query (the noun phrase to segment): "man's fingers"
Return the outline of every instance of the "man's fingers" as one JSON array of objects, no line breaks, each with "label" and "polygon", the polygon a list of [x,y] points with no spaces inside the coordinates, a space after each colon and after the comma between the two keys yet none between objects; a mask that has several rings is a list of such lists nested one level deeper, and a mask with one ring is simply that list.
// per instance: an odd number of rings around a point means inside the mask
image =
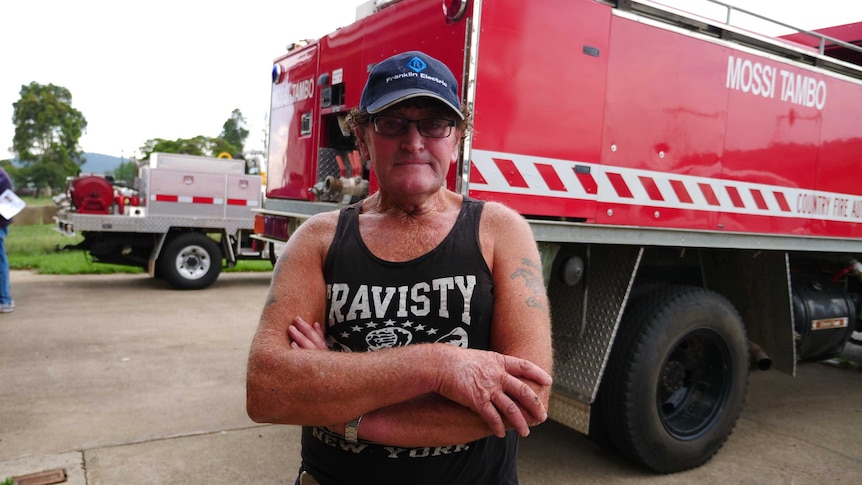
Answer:
[{"label": "man's fingers", "polygon": [[298,348],[309,349],[315,348],[315,345],[297,325],[291,325],[288,329],[288,335],[293,342],[294,346],[298,346]]},{"label": "man's fingers", "polygon": [[540,367],[527,360],[509,356],[504,356],[505,361],[504,364],[507,372],[511,375],[518,377],[529,379],[543,386],[548,386],[552,384],[552,377]]},{"label": "man's fingers", "polygon": [[327,347],[321,326],[317,322],[312,326],[300,317],[296,317],[293,322],[288,328],[288,335],[293,342],[293,348],[326,350]]},{"label": "man's fingers", "polygon": [[311,338],[319,348],[323,349],[327,349],[327,347],[323,329],[319,323],[315,322],[313,325],[312,330],[313,330]]},{"label": "man's fingers", "polygon": [[518,379],[510,376],[504,383],[504,392],[514,400],[537,422],[544,422],[547,418],[547,411],[539,396],[529,385]]},{"label": "man's fingers", "polygon": [[495,400],[495,407],[505,416],[508,421],[518,432],[523,437],[529,436],[529,425],[522,411],[516,403],[507,394],[500,393]]},{"label": "man's fingers", "polygon": [[530,432],[530,420],[537,422],[544,422],[547,417],[547,412],[537,394],[527,385],[513,376],[506,376],[501,383],[501,391],[487,396],[487,401],[478,405],[475,409],[496,436],[504,437],[506,428],[506,422],[522,436],[527,437]]},{"label": "man's fingers", "polygon": [[487,423],[493,434],[500,438],[505,436],[506,429],[505,424],[497,408],[493,405],[491,401],[487,401],[480,408],[476,410],[481,418]]}]

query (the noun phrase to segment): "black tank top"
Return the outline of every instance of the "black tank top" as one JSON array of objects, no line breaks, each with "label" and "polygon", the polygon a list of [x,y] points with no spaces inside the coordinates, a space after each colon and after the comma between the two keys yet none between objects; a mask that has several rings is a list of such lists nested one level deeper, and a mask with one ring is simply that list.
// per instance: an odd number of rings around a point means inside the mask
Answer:
[{"label": "black tank top", "polygon": [[[361,239],[359,228],[360,204],[354,204],[341,210],[334,239],[324,263],[324,276],[327,287],[327,340],[331,350],[351,352],[370,351],[419,343],[441,342],[462,347],[489,349],[493,303],[493,281],[479,245],[478,231],[483,202],[465,198],[459,215],[451,231],[437,247],[416,259],[404,262],[385,261],[373,255]],[[338,435],[318,427],[304,427],[302,439],[303,468],[325,485],[365,483],[384,484],[517,484],[516,461],[518,436],[511,430],[503,440],[492,436],[474,442],[443,447],[405,449],[366,442],[351,444]]]}]

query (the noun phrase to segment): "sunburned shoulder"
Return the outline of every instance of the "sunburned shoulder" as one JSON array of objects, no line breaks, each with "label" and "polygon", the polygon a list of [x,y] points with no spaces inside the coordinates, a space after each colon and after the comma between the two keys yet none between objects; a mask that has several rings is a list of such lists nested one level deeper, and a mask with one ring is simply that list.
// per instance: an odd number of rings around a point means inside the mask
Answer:
[{"label": "sunburned shoulder", "polygon": [[494,202],[486,202],[482,214],[480,228],[480,240],[485,251],[491,251],[486,253],[486,257],[490,258],[489,254],[499,255],[504,254],[512,254],[511,251],[519,252],[527,244],[534,244],[532,232],[525,218],[518,212],[500,203]]},{"label": "sunburned shoulder", "polygon": [[319,213],[312,216],[302,224],[310,224],[317,227],[324,226],[328,226],[337,223],[339,215],[339,209],[330,211]]},{"label": "sunburned shoulder", "polygon": [[316,214],[305,220],[293,234],[289,238],[294,240],[299,239],[308,242],[315,240],[321,242],[331,239],[334,234],[338,219],[338,211],[327,212]]},{"label": "sunburned shoulder", "polygon": [[504,226],[514,224],[526,224],[526,219],[519,213],[513,209],[501,203],[493,201],[486,201],[484,205],[483,214],[483,219],[494,226],[502,225]]}]

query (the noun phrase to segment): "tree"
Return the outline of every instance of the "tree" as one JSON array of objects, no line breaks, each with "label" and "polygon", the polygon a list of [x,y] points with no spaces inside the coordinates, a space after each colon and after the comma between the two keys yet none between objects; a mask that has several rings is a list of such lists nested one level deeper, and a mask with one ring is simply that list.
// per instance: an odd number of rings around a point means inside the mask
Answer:
[{"label": "tree", "polygon": [[144,145],[140,149],[143,154],[143,159],[148,159],[151,153],[155,152],[184,154],[202,156],[210,156],[212,143],[210,138],[202,136],[198,136],[191,139],[183,139],[169,140],[158,138],[147,140]]},{"label": "tree", "polygon": [[246,122],[239,109],[235,109],[228,120],[224,123],[222,132],[219,137],[215,138],[200,136],[190,139],[183,139],[169,140],[157,138],[147,140],[140,149],[143,154],[143,160],[149,159],[150,154],[154,152],[182,154],[215,157],[222,153],[227,153],[233,156],[242,154],[245,140],[250,132],[244,128]]},{"label": "tree", "polygon": [[32,82],[28,85],[21,85],[20,100],[13,104],[13,122],[15,129],[12,149],[21,164],[21,177],[39,187],[59,188],[64,187],[66,176],[77,176],[84,161],[78,145],[78,140],[86,129],[87,121],[81,113],[72,107],[72,96],[68,89],[51,84],[45,85]]},{"label": "tree", "polygon": [[242,153],[244,149],[244,144],[249,134],[249,130],[245,128],[246,122],[240,110],[235,108],[230,117],[223,125],[223,129],[219,137],[235,148],[235,151],[230,153],[233,155]]},{"label": "tree", "polygon": [[137,175],[138,168],[135,159],[130,160],[122,163],[113,171],[114,180],[126,182],[129,186],[133,186]]},{"label": "tree", "polygon": [[215,138],[211,140],[212,142],[212,152],[213,156],[217,156],[222,153],[229,153],[232,157],[238,154],[242,154],[242,149],[235,146],[231,144],[226,140],[222,138]]}]

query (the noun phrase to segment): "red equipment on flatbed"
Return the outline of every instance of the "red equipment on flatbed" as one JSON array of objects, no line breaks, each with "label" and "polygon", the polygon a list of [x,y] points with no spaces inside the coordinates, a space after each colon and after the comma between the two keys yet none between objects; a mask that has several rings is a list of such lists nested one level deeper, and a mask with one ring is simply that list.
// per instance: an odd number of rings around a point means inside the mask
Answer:
[{"label": "red equipment on flatbed", "polygon": [[354,155],[354,139],[344,128],[345,114],[357,105],[370,66],[397,52],[419,49],[445,62],[461,81],[463,100],[474,108],[475,130],[463,142],[461,158],[450,172],[449,187],[469,197],[503,202],[528,218],[541,250],[554,321],[555,385],[550,418],[610,444],[632,459],[658,472],[673,472],[702,465],[724,444],[741,412],[751,365],[794,373],[797,362],[837,356],[858,326],[862,240],[862,185],[857,171],[862,157],[862,72],[855,40],[808,32],[791,38],[771,38],[644,0],[445,0],[407,0],[370,2],[357,8],[358,21],[320,39],[306,42],[274,61],[266,196],[255,222],[255,237],[279,245],[308,217],[376,191],[375,175]]}]

